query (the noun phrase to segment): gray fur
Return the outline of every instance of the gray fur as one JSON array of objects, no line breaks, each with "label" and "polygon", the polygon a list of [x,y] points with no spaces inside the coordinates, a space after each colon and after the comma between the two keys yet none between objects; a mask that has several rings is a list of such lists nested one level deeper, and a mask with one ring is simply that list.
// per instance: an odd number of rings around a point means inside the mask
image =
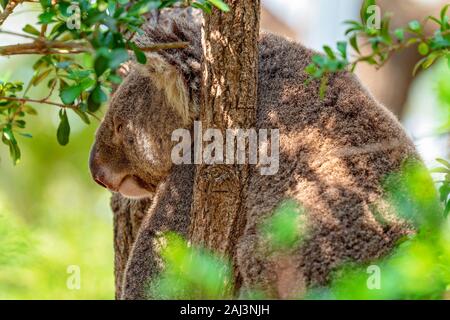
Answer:
[{"label": "gray fur", "polygon": [[[347,261],[365,262],[388,254],[398,239],[412,231],[408,223],[397,217],[390,206],[385,200],[381,181],[387,175],[400,169],[402,163],[409,157],[418,158],[414,146],[395,117],[369,94],[352,74],[341,73],[330,76],[328,89],[324,100],[319,97],[319,82],[305,85],[307,75],[303,70],[310,62],[313,52],[299,44],[271,34],[262,34],[260,39],[259,96],[256,127],[265,129],[280,128],[280,168],[278,174],[271,176],[261,176],[257,167],[252,168],[248,198],[246,203],[248,223],[244,235],[239,242],[237,254],[238,268],[243,280],[243,289],[260,287],[273,297],[289,298],[283,292],[293,291],[289,286],[302,285],[306,287],[326,285],[333,270]],[[149,28],[142,42],[188,40],[192,45],[188,50],[168,50],[157,57],[174,67],[185,82],[185,89],[189,97],[189,119],[174,106],[170,105],[164,88],[157,89],[150,75],[134,70],[119,88],[99,130],[93,152],[99,166],[104,166],[139,176],[145,183],[158,186],[154,202],[141,228],[128,264],[123,295],[125,299],[144,298],[144,280],[160,271],[159,259],[153,245],[156,231],[175,230],[186,236],[192,199],[193,167],[171,166],[170,151],[174,144],[170,140],[170,133],[177,128],[184,127],[192,129],[192,120],[199,112],[195,109],[199,96],[201,46],[199,26],[177,23],[171,32]],[[303,244],[291,252],[288,260],[269,253],[259,231],[260,223],[271,215],[284,199],[293,199],[306,210],[305,227],[307,231]],[[128,128],[119,134],[114,133],[114,121],[121,121]],[[125,136],[134,139],[134,145],[127,145]],[[374,211],[384,219],[382,224],[375,216]],[[148,72],[156,72],[152,66]]]}]

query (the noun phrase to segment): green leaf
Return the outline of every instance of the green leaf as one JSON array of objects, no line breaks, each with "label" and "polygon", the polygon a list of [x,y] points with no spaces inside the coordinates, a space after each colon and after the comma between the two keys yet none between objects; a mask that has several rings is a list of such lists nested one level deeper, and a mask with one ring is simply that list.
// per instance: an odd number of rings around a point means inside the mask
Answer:
[{"label": "green leaf", "polygon": [[35,75],[31,81],[31,84],[34,86],[36,86],[49,75],[52,71],[52,69],[47,69],[40,73]]},{"label": "green leaf", "polygon": [[364,1],[361,7],[360,14],[360,15],[361,20],[365,25],[369,17],[369,12],[368,8],[374,5],[376,5],[376,1],[374,0],[364,0]]},{"label": "green leaf", "polygon": [[448,9],[450,8],[450,4],[447,4],[447,5],[443,7],[440,13],[441,21],[444,22],[445,22],[447,14]]},{"label": "green leaf", "polygon": [[9,0],[0,0],[0,5],[3,9],[6,8],[7,4],[8,4]]},{"label": "green leaf", "polygon": [[64,21],[60,22],[59,22],[54,25],[50,33],[51,39],[54,40],[60,36],[63,32],[68,30],[67,23]]},{"label": "green leaf", "polygon": [[60,97],[63,103],[67,105],[69,105],[73,104],[76,99],[81,95],[82,91],[82,87],[78,85],[74,86],[68,86],[63,88],[60,92]]},{"label": "green leaf", "polygon": [[350,44],[355,51],[359,54],[360,54],[360,51],[358,43],[357,36],[355,35],[351,37],[349,41],[350,41]]},{"label": "green leaf", "polygon": [[82,80],[79,85],[81,87],[81,91],[84,91],[90,88],[95,84],[95,80],[91,78],[86,78]]},{"label": "green leaf", "polygon": [[410,30],[414,32],[415,33],[419,33],[422,29],[422,27],[419,21],[415,20],[411,21],[408,25]]},{"label": "green leaf", "polygon": [[33,136],[29,133],[19,133],[19,135],[20,135],[27,138],[32,138]]},{"label": "green leaf", "polygon": [[439,158],[437,159],[436,160],[436,161],[442,164],[450,169],[450,162],[449,162],[444,159]]},{"label": "green leaf", "polygon": [[426,69],[428,69],[441,55],[441,53],[439,52],[433,52],[428,56],[426,60],[423,64],[423,68]]},{"label": "green leaf", "polygon": [[55,18],[55,13],[53,12],[44,12],[38,16],[39,22],[41,24],[49,24],[56,21],[53,20],[54,16]]},{"label": "green leaf", "polygon": [[101,106],[101,104],[94,101],[93,96],[94,95],[90,94],[87,101],[88,105],[87,106],[89,111],[92,112],[96,112]]},{"label": "green leaf", "polygon": [[222,11],[227,12],[231,11],[230,10],[229,6],[221,0],[208,0],[209,4],[210,3]]},{"label": "green leaf", "polygon": [[24,105],[22,108],[22,110],[26,113],[30,115],[36,115],[38,114],[36,110],[32,107],[29,105]]},{"label": "green leaf", "polygon": [[103,56],[98,56],[95,61],[94,63],[94,67],[96,74],[98,77],[102,75],[108,68],[109,63],[109,59],[107,57]]},{"label": "green leaf", "polygon": [[204,4],[197,2],[195,2],[191,4],[192,7],[198,9],[202,10],[204,13],[211,14],[211,5],[206,3]]},{"label": "green leaf", "polygon": [[338,42],[337,45],[338,50],[341,54],[344,59],[348,58],[347,57],[347,42],[341,41],[342,42]]},{"label": "green leaf", "polygon": [[129,45],[133,51],[136,57],[137,61],[141,64],[146,64],[147,60],[147,58],[145,54],[135,43],[131,42],[130,41]]},{"label": "green leaf", "polygon": [[399,41],[404,41],[405,37],[405,30],[401,28],[399,28],[394,31],[394,33],[395,35]]},{"label": "green leaf", "polygon": [[311,75],[313,75],[317,70],[317,66],[314,64],[310,64],[305,68],[305,72]]},{"label": "green leaf", "polygon": [[109,61],[109,67],[114,70],[118,68],[122,63],[128,60],[129,56],[127,50],[122,48],[118,48],[120,49],[116,49],[111,52],[111,57]]},{"label": "green leaf", "polygon": [[326,46],[323,47],[324,50],[328,57],[332,58],[330,59],[335,59],[336,57],[333,51],[330,47],[326,45]]},{"label": "green leaf", "polygon": [[65,109],[61,109],[59,113],[60,122],[59,126],[57,130],[57,140],[59,144],[63,146],[67,145],[69,141],[70,131],[70,125],[68,120],[67,113]]},{"label": "green leaf", "polygon": [[413,72],[414,77],[422,66],[423,69],[428,69],[436,60],[436,59],[440,57],[442,53],[440,52],[432,52],[432,53],[420,60],[415,66]]},{"label": "green leaf", "polygon": [[40,36],[40,33],[36,28],[29,24],[27,24],[22,30],[27,33],[38,36]]},{"label": "green leaf", "polygon": [[435,168],[429,171],[432,173],[442,173],[446,174],[449,173],[449,169],[440,167],[441,168]]},{"label": "green leaf", "polygon": [[74,113],[78,115],[83,122],[89,125],[90,123],[90,122],[89,118],[87,114],[81,110],[77,108],[78,109],[71,109],[75,112]]},{"label": "green leaf", "polygon": [[47,86],[49,89],[56,85],[57,81],[57,79],[55,78],[53,78],[49,80],[47,84]]},{"label": "green leaf", "polygon": [[72,65],[74,63],[71,61],[61,61],[63,62],[59,62],[55,65],[59,68],[62,69],[66,69]]},{"label": "green leaf", "polygon": [[429,52],[430,51],[429,48],[428,44],[424,42],[422,42],[418,47],[418,51],[421,55],[426,56]]},{"label": "green leaf", "polygon": [[10,157],[12,158],[13,162],[15,166],[19,161],[21,157],[21,152],[18,146],[17,142],[13,133],[10,125],[8,123],[3,129],[2,140],[4,144],[8,145],[10,153]]},{"label": "green leaf", "polygon": [[100,104],[106,101],[107,101],[107,96],[103,91],[99,83],[97,85],[91,94],[93,99],[96,103]]},{"label": "green leaf", "polygon": [[26,122],[23,120],[15,120],[13,126],[17,127],[21,129],[24,129],[26,125]]},{"label": "green leaf", "polygon": [[112,74],[112,73],[108,76],[108,80],[115,84],[117,84],[117,85],[121,83],[122,82],[122,78],[116,74]]},{"label": "green leaf", "polygon": [[43,8],[47,8],[51,7],[52,3],[51,4],[51,0],[40,0],[40,3]]}]

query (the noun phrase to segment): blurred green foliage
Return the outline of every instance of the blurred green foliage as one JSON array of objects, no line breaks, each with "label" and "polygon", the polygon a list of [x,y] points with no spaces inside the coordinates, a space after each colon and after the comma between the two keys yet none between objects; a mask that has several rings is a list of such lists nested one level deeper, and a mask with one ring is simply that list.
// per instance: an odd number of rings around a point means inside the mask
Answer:
[{"label": "blurred green foliage", "polygon": [[443,180],[438,182],[440,185],[439,189],[440,197],[441,202],[444,204],[444,216],[447,218],[450,212],[450,162],[447,161],[443,159],[437,159],[441,166],[432,170],[432,172],[437,173],[443,174]]},{"label": "blurred green foliage", "polygon": [[437,86],[437,96],[439,100],[440,108],[439,113],[441,120],[442,118],[442,123],[437,133],[443,133],[445,134],[450,132],[450,58],[449,60],[449,68],[440,68],[440,74],[438,75]]},{"label": "blurred green foliage", "polygon": [[[407,160],[401,171],[386,177],[384,184],[388,201],[399,215],[414,225],[418,231],[400,240],[394,251],[388,256],[368,264],[359,264],[350,261],[333,274],[331,286],[324,288],[312,288],[306,293],[305,299],[443,299],[450,288],[450,222],[446,220],[433,182],[427,169],[416,160]],[[205,298],[214,299],[230,298],[231,277],[229,263],[210,252],[194,247],[190,247],[178,236],[171,234],[166,237],[166,244],[163,254],[165,268],[158,280],[152,284],[150,292],[151,297],[197,299]],[[280,205],[273,215],[264,222],[260,229],[261,234],[277,254],[300,246],[303,233],[302,222],[305,212],[293,201],[286,201]],[[264,293],[256,288],[247,292],[243,292],[240,298],[249,299],[265,299]],[[374,287],[369,284],[371,277],[379,275],[379,287]],[[379,274],[373,274],[374,265]]]},{"label": "blurred green foliage", "polygon": [[260,231],[268,242],[271,251],[280,252],[294,247],[300,245],[302,232],[301,229],[302,225],[301,220],[304,212],[295,201],[289,200],[282,203],[273,214],[261,227]]},{"label": "blurred green foliage", "polygon": [[[381,68],[394,53],[414,46],[423,58],[416,65],[413,74],[422,69],[427,69],[441,58],[447,59],[450,69],[450,19],[448,15],[450,4],[443,6],[438,16],[428,16],[422,23],[416,20],[410,21],[408,25],[394,30],[391,29],[391,21],[392,17],[390,12],[381,17],[381,10],[376,0],[364,0],[360,12],[360,21],[350,20],[345,22],[348,27],[345,34],[348,39],[337,43],[336,50],[326,44],[323,48],[325,55],[313,55],[312,62],[305,70],[310,76],[307,83],[315,79],[321,79],[320,96],[325,96],[329,75],[336,72],[349,71],[353,72],[359,63],[367,63],[377,68]],[[435,31],[430,37],[426,32],[427,23],[432,23]],[[350,46],[354,52],[354,57],[349,53]],[[363,48],[369,48],[364,52]]]},{"label": "blurred green foliage", "polygon": [[[19,170],[8,161],[0,161],[0,299],[114,299],[114,293],[112,226],[112,219],[109,207],[109,192],[98,187],[91,181],[87,164],[89,149],[94,137],[95,124],[87,128],[75,114],[68,114],[72,125],[72,142],[64,148],[59,145],[54,137],[58,122],[58,110],[50,106],[34,105],[39,111],[40,116],[30,123],[30,129],[34,134],[33,140],[20,136],[24,157]],[[20,58],[8,60],[8,69],[17,70],[13,77],[21,77],[32,67],[32,59]],[[80,266],[81,275],[81,290],[69,290],[66,284],[69,274],[66,269],[72,265]],[[39,94],[44,89],[40,86],[35,88],[33,94]],[[5,149],[0,149],[0,157],[5,160]]]},{"label": "blurred green foliage", "polygon": [[150,297],[158,299],[228,299],[232,297],[232,269],[230,263],[226,260],[204,249],[190,246],[182,238],[173,233],[169,233],[162,236],[161,240],[165,242],[164,248],[162,254],[165,263],[165,267],[164,271],[159,278],[150,283],[148,292]]},{"label": "blurred green foliage", "polygon": [[[15,80],[31,78],[31,85],[24,90],[31,96],[45,97],[57,83],[60,90],[53,98],[58,98],[69,107],[75,102],[78,108],[69,113],[48,106],[1,101],[0,112],[8,121],[1,123],[2,141],[9,146],[11,157],[16,160],[25,154],[20,170],[14,170],[10,163],[3,161],[0,165],[0,299],[112,299],[114,295],[112,231],[108,194],[92,183],[87,170],[88,149],[93,139],[94,125],[84,129],[83,122],[90,122],[85,113],[97,110],[105,99],[103,77],[112,82],[111,72],[125,56],[108,45],[108,50],[82,62],[57,55],[38,59],[33,68],[30,60],[26,65],[32,73],[10,81],[1,74],[0,96],[14,97],[25,88]],[[402,241],[392,255],[370,264],[380,267],[381,289],[368,289],[368,265],[350,264],[337,271],[331,286],[327,288],[315,288],[308,293],[307,298],[356,299],[442,299],[450,285],[450,222],[443,219],[443,210],[436,201],[436,192],[427,172],[411,163],[401,175],[393,175],[386,180],[391,202],[402,216],[414,221],[419,228],[419,233]],[[173,234],[163,236],[165,269],[157,280],[149,284],[149,294],[154,298],[219,299],[232,297],[232,271],[229,261],[203,249],[190,246],[181,238]],[[262,225],[260,230],[274,250],[287,250],[301,243],[301,222],[304,212],[296,203],[289,201],[280,206],[273,216]],[[352,38],[357,33],[368,31],[376,57],[368,63],[381,64],[387,56],[381,54],[393,41],[403,43],[406,32],[420,39],[423,28],[420,23],[413,22],[403,31],[397,30],[392,34],[387,33],[389,21],[385,20],[381,32],[355,28],[349,44],[358,52],[358,43]],[[417,43],[419,52],[427,57],[420,64],[426,67],[438,58],[431,53],[448,54],[448,19],[444,13],[437,22],[442,30],[433,36]],[[334,71],[349,66],[338,57],[347,58],[347,46],[340,42],[337,53],[327,47],[325,60],[313,60],[317,67],[308,67],[313,76],[318,67],[331,67]],[[450,78],[447,72],[437,84],[447,133],[450,127]],[[449,165],[443,159],[438,172],[445,175],[440,184],[440,198],[449,211]],[[79,266],[81,271],[81,290],[70,290],[66,284],[68,277],[67,268],[72,265]],[[34,140],[29,140],[22,117],[35,115],[38,108],[41,117],[36,117],[27,130],[33,132]],[[256,290],[244,293],[243,298],[264,299],[264,294]],[[57,20],[58,16],[47,10],[40,22]],[[27,24],[22,31],[36,36],[40,31]],[[54,138],[56,130],[59,144],[66,145],[71,131],[71,142],[65,149],[58,146]],[[199,5],[208,3],[220,6],[221,1],[196,1]],[[60,31],[52,34],[53,40],[64,34]],[[179,1],[153,1],[163,5]],[[23,147],[22,151],[16,146],[19,139]],[[94,66],[89,70],[83,70],[86,65]],[[11,64],[7,69],[20,68]],[[139,55],[138,50],[130,44],[131,48]],[[23,134],[15,136],[12,131]]]},{"label": "blurred green foliage", "polygon": [[[401,240],[393,253],[386,257],[363,266],[350,263],[335,273],[333,284],[328,288],[316,288],[308,294],[307,299],[442,299],[448,297],[448,290],[450,290],[450,225],[449,220],[444,219],[443,210],[427,170],[416,162],[411,161],[406,163],[401,173],[390,176],[386,181],[386,188],[390,201],[395,207],[398,214],[416,223],[417,233]],[[375,288],[367,284],[373,276],[369,266],[376,266],[379,271],[380,286]]]},{"label": "blurred green foliage", "polygon": [[[221,0],[100,0],[96,1],[82,0],[42,0],[29,4],[38,10],[38,25],[24,24],[21,33],[0,29],[0,33],[12,34],[33,41],[24,45],[20,44],[0,47],[0,55],[10,56],[20,54],[37,53],[43,55],[33,64],[33,73],[25,88],[23,82],[0,82],[0,131],[1,141],[8,146],[13,163],[17,163],[22,156],[16,136],[26,127],[27,114],[30,109],[35,114],[29,103],[33,101],[42,104],[52,105],[61,108],[57,133],[57,141],[62,145],[69,144],[70,126],[66,109],[70,109],[86,123],[90,122],[89,116],[95,117],[94,113],[106,102],[112,86],[121,82],[118,70],[122,64],[130,59],[130,53],[133,53],[139,63],[145,64],[147,59],[144,52],[155,48],[140,48],[134,41],[134,35],[143,33],[141,26],[146,22],[146,15],[153,10],[158,10],[179,4],[194,7],[210,13],[213,7],[229,12],[229,7]],[[39,85],[43,81],[47,86],[47,93],[38,99],[29,94],[30,87]],[[79,59],[77,55],[87,53],[92,59]],[[0,1],[0,7],[6,8],[10,0]],[[54,91],[58,92],[59,99],[49,100]],[[181,49],[184,44],[178,44]]]}]

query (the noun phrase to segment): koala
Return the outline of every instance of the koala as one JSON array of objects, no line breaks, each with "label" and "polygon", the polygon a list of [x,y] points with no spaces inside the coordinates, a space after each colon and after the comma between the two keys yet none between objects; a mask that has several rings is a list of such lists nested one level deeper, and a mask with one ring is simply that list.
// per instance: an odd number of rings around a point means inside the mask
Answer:
[{"label": "koala", "polygon": [[[353,74],[345,72],[330,75],[325,97],[320,97],[318,81],[305,85],[308,76],[304,71],[315,52],[297,43],[269,33],[262,33],[259,42],[258,98],[256,129],[280,129],[279,172],[273,175],[262,175],[256,166],[251,166],[247,198],[245,202],[246,222],[245,231],[238,242],[234,261],[242,281],[241,292],[258,287],[273,298],[289,298],[295,287],[308,288],[327,285],[334,270],[348,261],[365,262],[387,255],[398,240],[414,231],[413,223],[397,215],[387,200],[382,180],[390,174],[398,172],[407,159],[420,160],[413,144],[394,115],[372,97]],[[170,155],[175,143],[171,139],[172,131],[181,128],[191,130],[199,115],[202,49],[200,25],[174,19],[170,28],[150,27],[135,40],[141,45],[161,42],[186,41],[190,44],[188,48],[148,54],[147,65],[133,64],[128,75],[113,96],[108,110],[97,132],[90,158],[90,167],[93,179],[102,186],[127,198],[152,200],[144,218],[128,260],[122,285],[122,299],[146,299],[145,284],[161,272],[164,264],[158,253],[161,247],[157,237],[165,231],[176,231],[187,238],[196,165],[173,165]],[[280,258],[270,253],[260,231],[261,224],[272,215],[279,205],[290,198],[305,210],[302,229],[306,230],[303,241],[286,256]]]}]

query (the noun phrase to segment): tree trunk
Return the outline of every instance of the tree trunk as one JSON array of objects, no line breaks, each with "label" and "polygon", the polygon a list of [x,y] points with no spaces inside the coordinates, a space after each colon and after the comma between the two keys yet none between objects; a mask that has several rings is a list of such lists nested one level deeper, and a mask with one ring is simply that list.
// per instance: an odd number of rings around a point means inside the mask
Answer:
[{"label": "tree trunk", "polygon": [[[258,48],[260,13],[260,0],[231,0],[226,2],[232,11],[225,13],[215,9],[212,14],[206,15],[202,31],[204,58],[202,69],[202,97],[200,113],[200,120],[204,129],[210,128],[219,129],[224,137],[227,128],[245,129],[254,127],[256,119],[258,68]],[[245,203],[249,173],[248,165],[212,165],[202,164],[198,166],[195,179],[190,238],[193,243],[210,249],[219,254],[233,257],[237,241],[245,228]],[[235,272],[236,287],[239,287],[239,275]]]},{"label": "tree trunk", "polygon": [[114,245],[115,259],[114,263],[115,283],[115,298],[120,299],[121,295],[122,285],[124,273],[131,249],[135,241],[142,220],[150,207],[152,202],[151,199],[135,200],[126,199],[118,194],[113,194],[111,201],[111,207],[114,214],[113,225],[114,223]]}]

